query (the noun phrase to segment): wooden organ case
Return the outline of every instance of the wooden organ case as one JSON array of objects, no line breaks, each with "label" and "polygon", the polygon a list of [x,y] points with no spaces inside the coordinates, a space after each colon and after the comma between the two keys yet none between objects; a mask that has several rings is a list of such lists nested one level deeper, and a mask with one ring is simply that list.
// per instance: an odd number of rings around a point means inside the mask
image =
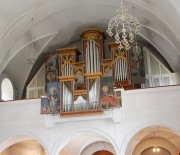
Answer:
[{"label": "wooden organ case", "polygon": [[69,115],[73,115],[85,113],[101,113],[100,96],[100,78],[102,74],[101,60],[103,56],[103,34],[100,30],[92,28],[94,29],[88,29],[82,32],[81,36],[82,38],[82,62],[76,62],[77,58],[77,49],[75,48],[57,49],[59,53],[60,64],[60,74],[59,78],[60,82],[60,114],[63,116]]},{"label": "wooden organ case", "polygon": [[59,63],[60,68],[60,72],[59,70],[60,76],[59,75],[60,85],[60,114],[67,113],[67,114],[73,112],[75,108],[73,102],[74,104],[74,90],[76,90],[76,83],[77,79],[74,73],[74,65],[76,61],[77,53],[77,49],[75,48],[66,48],[62,49],[57,49],[57,50],[59,53],[59,59],[60,65]]},{"label": "wooden organ case", "polygon": [[123,49],[121,49],[118,47],[119,45],[115,43],[109,43],[109,48],[111,52],[111,56],[113,61],[112,71],[112,75],[114,83],[114,85],[116,88],[123,87],[125,89],[132,89],[133,87],[133,85],[131,83],[131,70],[130,66],[129,53],[125,48]]},{"label": "wooden organ case", "polygon": [[[98,29],[94,28],[90,28],[85,30],[81,32],[82,44],[81,61],[78,61],[79,52],[77,48],[67,48],[57,49],[59,57],[59,70],[60,92],[60,115],[64,116],[86,114],[102,113],[102,105],[101,100],[102,102],[101,94],[102,96],[102,78],[111,77],[112,87],[117,88],[123,87],[126,89],[131,89],[134,87],[130,83],[131,79],[130,72],[130,68],[128,51],[119,49],[117,44],[113,43],[109,43],[109,48],[111,52],[111,58],[107,59],[103,59],[104,57],[104,36],[102,31]],[[115,98],[116,97],[112,98],[112,94],[104,94],[103,103],[107,98],[108,102],[115,102]]]}]

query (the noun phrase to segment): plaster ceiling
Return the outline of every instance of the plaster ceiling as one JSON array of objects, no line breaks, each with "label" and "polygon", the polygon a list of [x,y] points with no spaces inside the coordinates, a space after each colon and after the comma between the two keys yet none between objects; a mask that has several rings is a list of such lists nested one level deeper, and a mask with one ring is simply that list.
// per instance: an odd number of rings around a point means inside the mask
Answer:
[{"label": "plaster ceiling", "polygon": [[[120,4],[120,0],[30,0],[0,0],[0,12],[1,16],[0,29],[0,75],[3,71],[12,77],[16,87],[21,88],[24,86],[33,66],[28,64],[27,58],[30,58],[31,44],[33,41],[34,47],[33,55],[37,58],[45,52],[49,52],[54,51],[55,48],[62,48],[80,40],[80,36],[79,35],[81,30],[88,27],[96,27],[105,31],[111,18],[116,15],[116,10]],[[141,36],[139,41],[147,42],[163,55],[175,73],[176,72],[180,71],[180,22],[179,20],[180,12],[179,8],[180,4],[180,0],[125,0],[125,4],[129,9],[129,11],[132,15],[132,7],[135,6],[135,14],[142,26]],[[33,27],[31,20],[33,17]],[[33,39],[31,36],[33,33]]]}]

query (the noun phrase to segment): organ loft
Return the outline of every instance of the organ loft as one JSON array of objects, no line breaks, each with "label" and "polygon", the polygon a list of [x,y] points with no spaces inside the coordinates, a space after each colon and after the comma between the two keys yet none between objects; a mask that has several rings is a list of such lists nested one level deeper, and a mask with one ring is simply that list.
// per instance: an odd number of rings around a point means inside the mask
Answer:
[{"label": "organ loft", "polygon": [[[138,57],[134,54],[132,54],[128,51],[124,49],[119,49],[118,44],[114,43],[108,43],[109,49],[111,53],[111,58],[105,59],[104,40],[105,38],[103,33],[101,30],[94,28],[90,28],[85,30],[81,32],[82,44],[82,52],[80,53],[76,47],[69,48],[65,48],[57,49],[56,56],[49,56],[46,62],[46,70],[47,93],[50,89],[50,85],[54,85],[54,83],[58,83],[57,88],[58,94],[58,98],[55,107],[57,110],[54,112],[60,112],[61,116],[80,114],[93,113],[101,113],[103,108],[107,108],[120,107],[121,105],[120,93],[119,88],[129,89],[133,89],[135,85],[139,84],[143,81],[141,79],[140,82],[133,83],[133,78],[140,79],[144,78],[144,73],[142,76],[142,58],[139,53]],[[50,80],[47,77],[53,77],[51,76],[57,77]],[[78,58],[81,53],[81,62]],[[52,93],[50,91],[49,95]]]}]

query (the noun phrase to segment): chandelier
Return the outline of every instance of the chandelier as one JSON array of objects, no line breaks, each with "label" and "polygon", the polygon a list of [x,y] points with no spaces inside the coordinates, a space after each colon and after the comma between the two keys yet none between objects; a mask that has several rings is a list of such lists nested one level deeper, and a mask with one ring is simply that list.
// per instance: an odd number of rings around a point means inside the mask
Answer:
[{"label": "chandelier", "polygon": [[[136,17],[129,14],[128,15],[128,10],[123,3],[123,0],[121,0],[121,2],[120,6],[117,10],[117,15],[111,19],[108,26],[108,30],[106,31],[111,37],[113,36],[115,37],[115,41],[118,45],[119,43],[119,48],[121,49],[125,47],[126,50],[129,50],[130,48],[131,43],[133,43],[136,37],[136,33],[137,35],[141,29],[141,27]],[[116,30],[113,30],[114,29]],[[114,31],[116,32],[113,32]]]},{"label": "chandelier", "polygon": [[158,146],[154,146],[152,150],[154,153],[159,152],[160,152],[160,148]]},{"label": "chandelier", "polygon": [[[155,145],[153,147],[152,150],[153,153],[159,153],[161,151],[159,147]],[[155,144],[155,131],[154,133],[154,144]]]},{"label": "chandelier", "polygon": [[[31,66],[32,65],[34,64],[36,60],[33,55],[34,49],[33,36],[32,27],[31,30],[31,55],[29,59],[28,57],[28,62]],[[33,28],[33,18],[31,19],[32,25]]]}]

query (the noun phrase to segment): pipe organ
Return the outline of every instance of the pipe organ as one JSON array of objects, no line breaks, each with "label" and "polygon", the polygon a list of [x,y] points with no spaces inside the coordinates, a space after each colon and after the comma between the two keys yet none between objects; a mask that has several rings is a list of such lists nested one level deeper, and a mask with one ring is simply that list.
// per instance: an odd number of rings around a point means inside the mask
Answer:
[{"label": "pipe organ", "polygon": [[77,54],[77,49],[75,48],[66,48],[64,49],[57,49],[57,50],[59,53],[60,71],[60,78],[59,76],[60,82],[60,95],[61,93],[60,102],[61,106],[60,111],[61,113],[66,112],[70,112],[74,111],[74,105],[73,107],[74,97],[74,91],[76,88],[76,81],[77,79],[75,75],[74,74],[74,65],[76,60]]},{"label": "pipe organ", "polygon": [[102,31],[101,31],[97,29],[89,29],[84,31],[83,31],[81,35],[82,39],[83,49],[83,61],[85,61],[85,66],[87,75],[89,73],[94,73],[101,72],[101,60],[103,57],[103,35]]},{"label": "pipe organ", "polygon": [[83,59],[85,62],[85,73],[84,75],[86,79],[87,91],[88,106],[88,110],[100,109],[100,78],[102,74],[101,67],[101,61],[103,57],[103,42],[104,38],[102,31],[101,31],[97,29],[90,29],[83,31],[81,35],[82,39],[83,53]]},{"label": "pipe organ", "polygon": [[[117,88],[121,87],[132,86],[130,82],[131,80],[131,76],[130,71],[131,71],[128,51],[124,49],[120,50],[117,44],[113,43],[109,43],[109,47],[111,54],[111,58],[105,59],[103,54],[108,51],[104,52],[104,36],[102,31],[98,29],[94,28],[84,30],[81,34],[82,42],[82,52],[81,50],[82,57],[82,61],[77,61],[78,55],[80,53],[77,48],[67,48],[57,49],[59,57],[59,69],[60,97],[60,112],[62,116],[71,114],[92,113],[97,113],[101,112],[102,105],[101,101],[107,107],[109,106],[106,104],[118,105],[116,103],[117,98],[112,96],[118,92],[107,92],[114,89],[107,89],[107,86],[111,86],[105,82],[105,87],[101,88],[102,86],[102,78],[108,78],[103,81],[112,82],[112,88]],[[102,93],[105,96],[102,100]]]},{"label": "pipe organ", "polygon": [[109,47],[111,51],[111,55],[113,60],[113,71],[112,76],[113,74],[114,85],[117,87],[121,87],[126,85],[127,86],[131,86],[130,83],[131,79],[130,72],[130,64],[128,52],[125,48],[123,49],[119,49],[117,44],[113,43],[111,43],[110,42]]}]

